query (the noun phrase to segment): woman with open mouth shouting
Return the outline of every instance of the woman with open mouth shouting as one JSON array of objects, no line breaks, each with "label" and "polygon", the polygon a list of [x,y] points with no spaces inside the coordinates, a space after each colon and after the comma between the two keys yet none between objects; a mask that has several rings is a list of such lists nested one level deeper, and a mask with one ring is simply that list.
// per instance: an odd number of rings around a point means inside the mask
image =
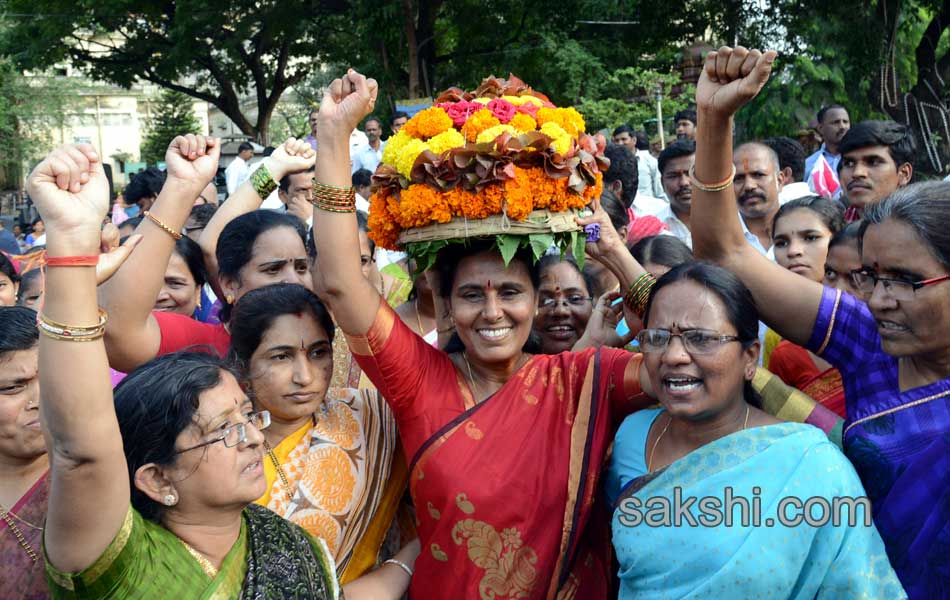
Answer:
[{"label": "woman with open mouth shouting", "polygon": [[946,575],[950,567],[950,523],[945,514],[950,496],[950,254],[950,239],[946,225],[950,216],[950,184],[937,182],[909,185],[866,210],[861,232],[861,269],[851,273],[860,290],[870,295],[867,304],[840,290],[819,285],[778,266],[750,250],[735,214],[734,188],[711,182],[728,181],[732,165],[732,118],[739,109],[755,97],[768,80],[774,53],[725,48],[709,55],[697,89],[698,114],[693,237],[696,256],[716,262],[736,274],[751,291],[764,322],[789,341],[807,348],[840,370],[846,397],[844,450],[861,477],[873,507],[874,518],[895,569],[911,599],[946,597],[950,591]]}]

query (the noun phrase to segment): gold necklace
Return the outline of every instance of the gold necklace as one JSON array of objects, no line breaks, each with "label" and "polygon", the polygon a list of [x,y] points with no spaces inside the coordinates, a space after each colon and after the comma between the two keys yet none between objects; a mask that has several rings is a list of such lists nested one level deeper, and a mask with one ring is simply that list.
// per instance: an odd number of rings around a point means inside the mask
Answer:
[{"label": "gold necklace", "polygon": [[36,529],[41,529],[9,512],[6,508],[0,505],[0,516],[6,523],[17,540],[19,544],[34,563],[38,562],[38,555],[26,539],[24,535],[14,522],[11,516],[15,517],[22,522]]},{"label": "gold necklace", "polygon": [[[465,352],[463,351],[461,354],[467,368],[469,377],[471,383],[472,389],[473,394],[480,395],[480,392],[477,388],[474,378],[472,369]],[[475,402],[478,402],[477,397]]]},{"label": "gold necklace", "polygon": [[287,495],[289,500],[293,500],[293,494],[288,480],[271,447],[265,439],[264,444],[265,449],[270,460],[275,468],[284,490]]},{"label": "gold necklace", "polygon": [[[660,441],[669,428],[672,422],[672,417],[669,417],[666,425],[655,441],[651,450],[647,463],[647,473],[652,472],[652,465],[655,452]],[[743,426],[739,431],[743,431],[747,428],[750,412],[750,407],[748,403]]]},{"label": "gold necklace", "polygon": [[194,558],[205,573],[207,575],[212,579],[216,577],[218,570],[205,555],[195,549],[185,541],[180,538],[179,539],[189,553]]}]

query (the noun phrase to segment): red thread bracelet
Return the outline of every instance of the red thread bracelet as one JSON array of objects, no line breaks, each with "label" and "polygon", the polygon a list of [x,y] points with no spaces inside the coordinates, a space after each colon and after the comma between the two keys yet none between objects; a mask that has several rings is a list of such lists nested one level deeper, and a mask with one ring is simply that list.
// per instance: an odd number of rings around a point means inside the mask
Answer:
[{"label": "red thread bracelet", "polygon": [[99,261],[99,255],[90,255],[86,256],[58,256],[54,257],[46,256],[46,267],[75,267],[96,266]]}]

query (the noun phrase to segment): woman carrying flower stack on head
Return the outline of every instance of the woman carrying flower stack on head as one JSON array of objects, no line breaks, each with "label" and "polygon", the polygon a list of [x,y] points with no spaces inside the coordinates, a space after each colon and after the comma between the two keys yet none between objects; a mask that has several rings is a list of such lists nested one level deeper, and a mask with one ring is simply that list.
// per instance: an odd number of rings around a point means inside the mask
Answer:
[{"label": "woman carrying flower stack on head", "polygon": [[[599,477],[615,428],[626,415],[650,403],[657,378],[647,376],[641,355],[607,347],[534,355],[524,351],[539,307],[538,259],[553,245],[605,262],[623,286],[625,312],[641,315],[655,280],[634,260],[595,199],[593,217],[577,218],[572,210],[600,194],[602,142],[585,134],[573,109],[556,109],[518,80],[487,80],[473,95],[454,90],[443,95],[436,106],[403,127],[413,159],[387,157],[377,171],[371,227],[378,244],[404,247],[423,269],[434,263],[433,292],[444,304],[455,331],[452,352],[438,350],[413,333],[359,274],[354,193],[349,186],[348,137],[355,123],[374,107],[377,83],[351,71],[331,84],[318,112],[319,153],[314,182],[314,224],[318,258],[314,286],[334,314],[357,360],[392,407],[409,462],[410,491],[415,502],[421,549],[410,589],[413,598],[602,598],[608,595],[611,568],[599,487]],[[514,132],[500,128],[481,141],[475,132],[511,124],[523,112],[542,128],[556,118],[559,130]],[[431,150],[432,140],[452,132],[473,140],[452,148]],[[602,322],[615,309],[599,301],[590,320]],[[516,107],[508,124],[487,107]],[[597,345],[582,337],[574,348]],[[571,138],[562,144],[560,130]]]}]

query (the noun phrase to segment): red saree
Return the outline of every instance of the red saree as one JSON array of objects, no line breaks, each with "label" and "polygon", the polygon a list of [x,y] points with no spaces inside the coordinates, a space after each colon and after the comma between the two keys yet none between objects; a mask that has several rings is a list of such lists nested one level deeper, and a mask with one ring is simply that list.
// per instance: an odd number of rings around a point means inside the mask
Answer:
[{"label": "red saree", "polygon": [[35,563],[19,542],[13,532],[4,520],[0,519],[0,597],[9,600],[38,600],[50,598],[50,594],[47,583],[42,548],[42,528],[46,518],[49,490],[49,473],[47,472],[30,488],[10,510],[11,518],[38,559]]},{"label": "red saree", "polygon": [[807,350],[784,339],[776,346],[771,355],[769,370],[782,379],[785,383],[798,389],[841,417],[845,419],[845,393],[840,373],[834,368],[823,370],[817,366]]},{"label": "red saree", "polygon": [[415,503],[422,551],[416,562],[409,596],[428,599],[489,598],[604,598],[608,592],[610,561],[603,544],[590,544],[591,531],[585,531],[599,494],[595,493],[604,458],[613,435],[613,424],[637,407],[628,399],[641,392],[636,382],[641,356],[614,349],[535,356],[494,395],[476,406],[466,380],[444,353],[434,348],[408,329],[385,303],[366,337],[347,338],[355,358],[392,407],[410,464],[410,490]]}]

